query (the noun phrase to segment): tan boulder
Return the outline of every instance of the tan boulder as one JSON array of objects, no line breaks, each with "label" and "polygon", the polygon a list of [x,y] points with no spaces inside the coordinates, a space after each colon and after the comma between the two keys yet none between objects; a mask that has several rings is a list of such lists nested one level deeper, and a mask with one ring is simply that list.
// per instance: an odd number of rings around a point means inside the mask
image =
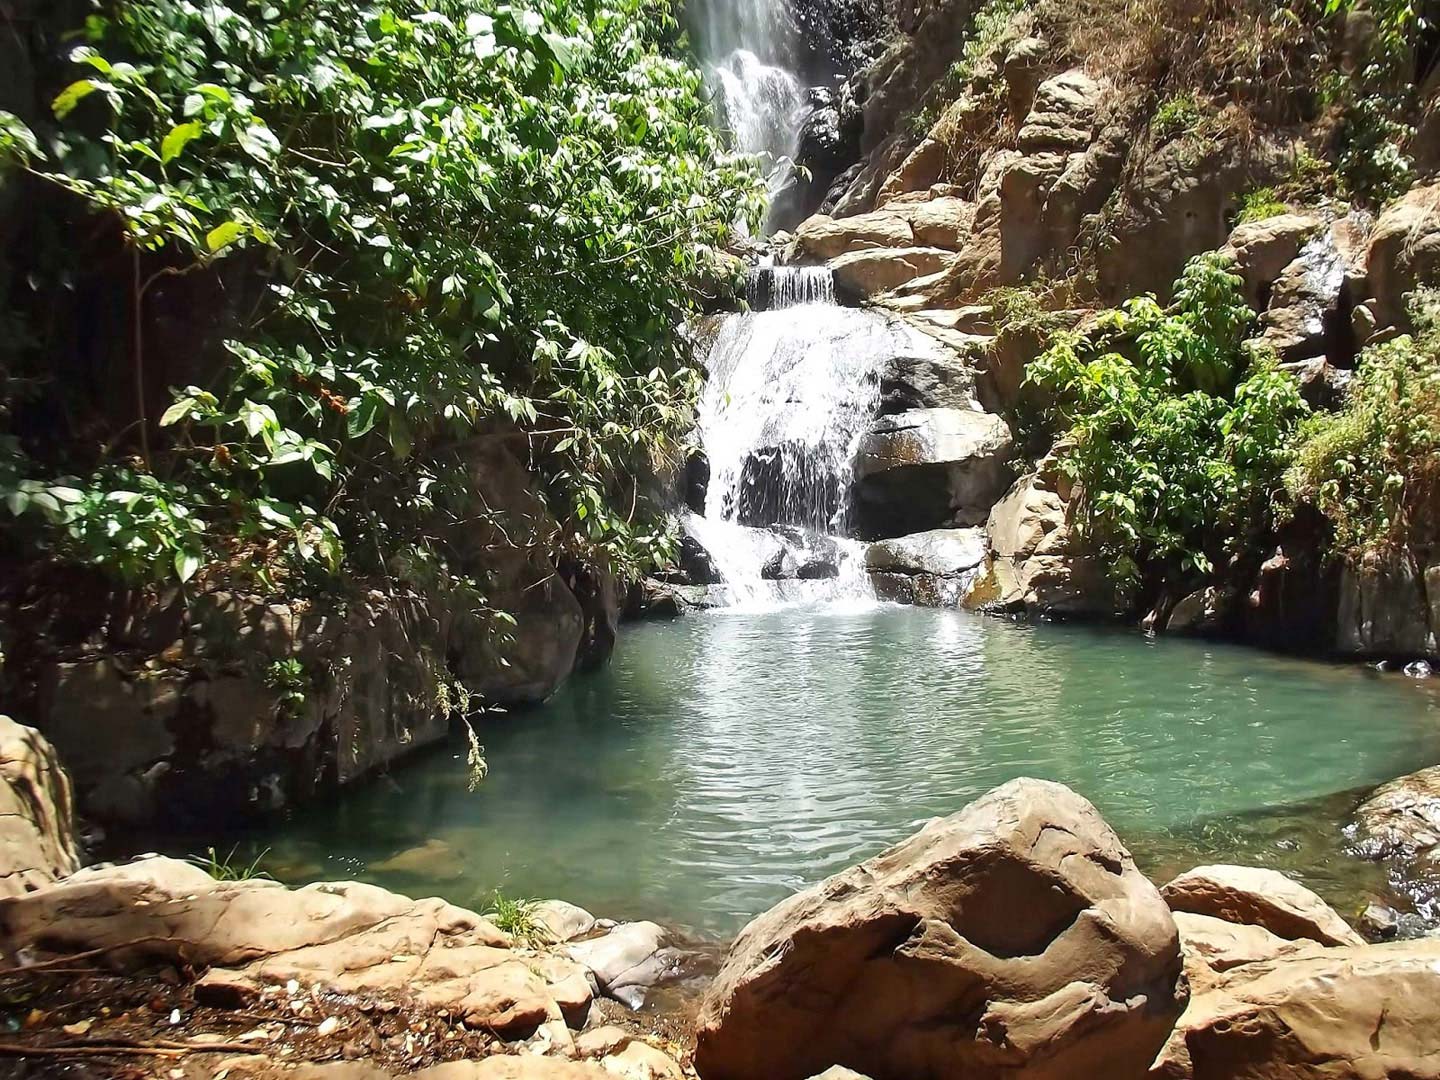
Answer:
[{"label": "tan boulder", "polygon": [[1440,939],[1321,949],[1310,954],[1241,965],[1221,977],[1213,988],[1195,995],[1150,1072],[1151,1080],[1383,1080],[1388,1077],[1427,1080],[1440,1077]]},{"label": "tan boulder", "polygon": [[1196,868],[1180,875],[1162,887],[1161,893],[1173,911],[1208,915],[1234,923],[1260,926],[1285,939],[1310,939],[1326,945],[1362,944],[1363,940],[1336,912],[1311,890],[1280,873],[1271,869],[1225,865],[1210,865]]},{"label": "tan boulder", "polygon": [[1281,938],[1260,926],[1235,923],[1211,916],[1175,911],[1173,915],[1179,933],[1192,993],[1199,993],[1213,986],[1221,973],[1245,964],[1314,952],[1322,948],[1318,943]]},{"label": "tan boulder", "polygon": [[928,189],[944,178],[949,152],[946,142],[928,136],[921,141],[885,179],[878,192],[878,200],[883,204],[899,195]]},{"label": "tan boulder", "polygon": [[1302,246],[1322,228],[1322,222],[1313,216],[1293,213],[1283,213],[1260,220],[1238,224],[1230,235],[1222,252],[1234,260],[1236,272],[1242,277],[1247,301],[1253,309],[1258,306],[1261,294],[1299,254]]},{"label": "tan boulder", "polygon": [[0,896],[18,895],[46,886],[74,872],[80,864],[76,842],[73,797],[69,779],[52,745],[37,731],[0,714]]},{"label": "tan boulder", "polygon": [[797,227],[792,244],[792,254],[798,257],[829,259],[851,252],[873,250],[879,248],[906,248],[915,244],[915,237],[910,224],[905,218],[884,210],[837,219],[821,214],[813,215]]},{"label": "tan boulder", "polygon": [[13,956],[24,950],[65,953],[105,948],[111,961],[125,967],[158,960],[209,969],[195,987],[196,999],[227,1007],[243,1005],[269,987],[294,981],[344,994],[375,993],[407,996],[421,1006],[451,1012],[469,1024],[509,1036],[524,1036],[547,1022],[584,1023],[593,996],[584,966],[564,956],[522,948],[482,917],[437,899],[413,900],[371,885],[351,882],[317,884],[294,890],[266,880],[217,882],[198,868],[172,859],[152,858],[125,866],[81,871],[62,883],[24,896],[0,899],[0,951]]},{"label": "tan boulder", "polygon": [[1046,79],[1037,88],[1030,111],[1018,132],[1018,142],[1023,151],[1083,150],[1091,141],[1098,108],[1105,92],[1105,85],[1082,69],[1075,68]]},{"label": "tan boulder", "polygon": [[909,224],[916,245],[959,251],[964,247],[969,237],[975,214],[974,204],[956,196],[947,196],[919,202],[887,204],[885,210],[905,219]]},{"label": "tan boulder", "polygon": [[614,1074],[595,1064],[569,1061],[529,1054],[491,1056],[479,1061],[461,1061],[448,1063],[406,1074],[405,1080],[614,1080]]},{"label": "tan boulder", "polygon": [[1440,272],[1440,181],[1426,186],[1416,186],[1381,213],[1371,234],[1367,260],[1367,271],[1371,295],[1377,300],[1376,312],[1380,325],[1403,325],[1407,322],[1404,297],[1423,281],[1433,281]]},{"label": "tan boulder", "polygon": [[848,295],[868,297],[893,290],[907,283],[942,272],[952,264],[956,258],[955,253],[938,248],[916,246],[851,251],[832,259],[829,264],[834,274],[837,288]]},{"label": "tan boulder", "polygon": [[1139,1076],[1164,1042],[1185,999],[1177,932],[1167,907],[1091,804],[1060,784],[1022,778],[996,789],[953,816],[933,821],[902,844],[788,899],[752,922],[737,938],[705,1001],[698,1023],[696,1069],[705,1080],[802,1080],[836,1064],[876,1076],[903,1076],[909,1080]]},{"label": "tan boulder", "polygon": [[1377,788],[1356,810],[1355,818],[1360,836],[1378,855],[1431,856],[1440,846],[1440,766],[1434,766],[1396,779]]}]

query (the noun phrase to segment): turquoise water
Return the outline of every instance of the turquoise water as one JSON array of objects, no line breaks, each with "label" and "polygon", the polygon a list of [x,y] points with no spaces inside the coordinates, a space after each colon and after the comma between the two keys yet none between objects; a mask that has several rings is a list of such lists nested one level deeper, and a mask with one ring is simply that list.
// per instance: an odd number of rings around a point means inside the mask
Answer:
[{"label": "turquoise water", "polygon": [[1378,870],[1343,855],[1339,827],[1365,787],[1440,760],[1440,696],[1431,684],[1230,647],[1078,627],[1019,623],[947,611],[885,607],[863,611],[789,609],[766,614],[713,614],[625,629],[611,668],[575,681],[543,709],[484,719],[479,728],[491,772],[477,792],[468,791],[464,740],[429,753],[326,806],[306,807],[259,839],[273,873],[292,881],[356,876],[413,894],[439,894],[463,904],[482,904],[495,888],[519,897],[561,896],[612,917],[648,917],[710,936],[727,936],[779,898],[900,840],[928,817],[950,813],[997,784],[1023,774],[1065,781],[1097,804],[1149,872],[1162,876],[1203,860],[1259,861],[1293,871],[1344,908],[1385,887]]}]

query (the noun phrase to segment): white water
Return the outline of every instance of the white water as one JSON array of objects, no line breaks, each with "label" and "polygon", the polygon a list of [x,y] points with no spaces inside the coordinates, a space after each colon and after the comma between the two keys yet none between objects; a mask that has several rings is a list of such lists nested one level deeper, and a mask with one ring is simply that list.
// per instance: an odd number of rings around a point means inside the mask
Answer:
[{"label": "white water", "polygon": [[809,108],[805,92],[795,72],[800,33],[785,0],[700,0],[687,14],[698,30],[697,43],[723,110],[724,122],[733,131],[739,149],[769,158],[769,186],[773,197],[788,181],[801,130]]},{"label": "white water", "polygon": [[[882,365],[891,357],[915,353],[911,332],[876,313],[821,303],[800,303],[791,307],[727,316],[708,354],[710,376],[698,410],[698,428],[711,469],[704,516],[690,516],[685,527],[705,548],[726,583],[728,602],[748,611],[799,601],[874,604],[874,596],[864,564],[865,544],[846,538],[854,462],[859,443],[878,408]],[[782,541],[764,525],[792,525],[822,536],[811,544],[836,545],[835,575],[813,580],[767,581],[762,572]],[[827,289],[828,278],[776,268],[772,293],[783,300]]]},{"label": "white water", "polygon": [[808,304],[835,304],[836,294],[833,272],[826,266],[774,266],[767,262],[750,270],[747,299],[752,309],[778,310]]}]

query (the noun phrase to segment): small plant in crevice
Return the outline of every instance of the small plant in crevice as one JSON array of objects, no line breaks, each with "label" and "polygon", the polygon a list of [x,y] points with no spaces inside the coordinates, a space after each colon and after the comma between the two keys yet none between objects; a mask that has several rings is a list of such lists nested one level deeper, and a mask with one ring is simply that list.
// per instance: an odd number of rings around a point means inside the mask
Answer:
[{"label": "small plant in crevice", "polygon": [[492,894],[482,915],[502,931],[534,947],[546,943],[551,936],[547,930],[534,913],[539,900],[508,897],[497,888]]},{"label": "small plant in crevice", "polygon": [[239,847],[237,843],[225,856],[220,856],[215,847],[207,847],[205,855],[190,855],[185,860],[205,871],[217,881],[240,881],[256,879],[274,880],[269,873],[261,869],[260,865],[269,853],[268,847],[261,851],[247,863],[237,857]]},{"label": "small plant in crevice", "polygon": [[1200,103],[1192,92],[1186,91],[1169,96],[1156,109],[1152,122],[1152,127],[1159,142],[1169,142],[1198,128],[1204,116]]},{"label": "small plant in crevice", "polygon": [[[969,31],[964,40],[960,57],[952,63],[926,98],[922,108],[911,116],[908,123],[911,133],[919,138],[927,135],[942,118],[950,106],[960,99],[978,73],[984,60],[994,52],[1006,38],[1012,19],[1030,5],[1031,0],[988,0],[976,11]],[[996,78],[983,88],[988,94],[998,97],[1003,95],[1004,81]]]},{"label": "small plant in crevice", "polygon": [[291,657],[272,661],[265,670],[264,679],[265,685],[277,694],[277,704],[282,715],[297,716],[305,709],[311,682],[303,662],[299,658]]}]

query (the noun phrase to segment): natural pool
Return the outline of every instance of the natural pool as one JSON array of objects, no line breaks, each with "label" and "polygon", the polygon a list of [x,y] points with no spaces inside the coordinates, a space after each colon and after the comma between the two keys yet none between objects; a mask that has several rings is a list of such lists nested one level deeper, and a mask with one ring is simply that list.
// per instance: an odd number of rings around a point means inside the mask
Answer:
[{"label": "natural pool", "polygon": [[1440,696],[1432,684],[1224,646],[1080,627],[1018,623],[956,612],[885,606],[861,610],[789,608],[769,613],[717,613],[626,628],[610,668],[576,680],[541,710],[487,718],[480,730],[491,772],[477,792],[468,792],[463,739],[324,805],[306,807],[253,840],[272,872],[292,882],[352,876],[414,894],[441,894],[461,904],[483,905],[497,887],[510,896],[561,896],[612,917],[644,917],[722,938],[786,894],[898,841],[928,817],[952,812],[993,786],[1021,774],[1061,780],[1094,801],[1151,874],[1162,876],[1205,860],[1253,861],[1294,872],[1345,910],[1385,883],[1379,869],[1344,856],[1339,828],[1364,788],[1440,760]]}]

